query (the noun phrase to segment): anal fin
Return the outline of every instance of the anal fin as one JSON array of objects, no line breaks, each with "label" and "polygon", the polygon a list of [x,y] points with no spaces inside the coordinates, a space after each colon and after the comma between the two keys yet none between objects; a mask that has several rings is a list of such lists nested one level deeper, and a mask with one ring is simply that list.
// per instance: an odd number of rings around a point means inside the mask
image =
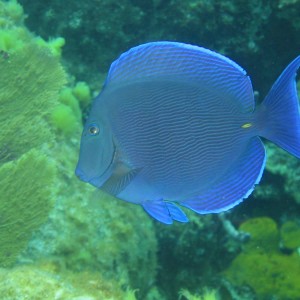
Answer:
[{"label": "anal fin", "polygon": [[227,210],[235,206],[250,195],[253,190],[255,185],[259,183],[265,166],[266,157],[264,147],[259,137],[253,137],[249,142],[244,152],[240,156],[227,173],[222,176],[206,193],[194,197],[181,202],[180,205],[184,206],[200,214],[217,213]]},{"label": "anal fin", "polygon": [[166,202],[166,205],[173,220],[184,223],[189,222],[189,221],[186,215],[179,207],[174,204],[170,202]]},{"label": "anal fin", "polygon": [[188,222],[188,219],[184,212],[178,207],[174,204],[170,202],[166,202],[161,199],[160,200],[154,201],[146,201],[142,203],[142,206],[147,213],[155,219],[165,224],[172,224],[174,220],[180,222]]}]

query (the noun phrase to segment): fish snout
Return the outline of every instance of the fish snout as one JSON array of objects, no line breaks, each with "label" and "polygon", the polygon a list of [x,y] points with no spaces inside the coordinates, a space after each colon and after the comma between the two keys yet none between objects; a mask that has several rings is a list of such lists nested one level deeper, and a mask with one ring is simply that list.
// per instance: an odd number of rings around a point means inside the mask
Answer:
[{"label": "fish snout", "polygon": [[75,171],[75,175],[81,180],[87,182],[87,180],[88,182],[87,177],[82,170],[77,167]]}]

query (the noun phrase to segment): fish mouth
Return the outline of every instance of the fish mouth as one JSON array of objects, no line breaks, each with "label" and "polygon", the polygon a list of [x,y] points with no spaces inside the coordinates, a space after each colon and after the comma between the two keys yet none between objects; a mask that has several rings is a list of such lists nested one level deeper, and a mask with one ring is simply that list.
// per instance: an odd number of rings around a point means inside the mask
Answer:
[{"label": "fish mouth", "polygon": [[87,181],[87,182],[96,187],[101,188],[106,181],[110,178],[113,172],[113,169],[115,165],[115,163],[117,159],[117,149],[114,140],[112,140],[113,144],[113,154],[110,162],[102,174],[94,177],[88,180]]},{"label": "fish mouth", "polygon": [[76,167],[75,174],[79,179],[85,182],[88,182],[88,179],[87,179],[85,174],[81,171],[79,167]]}]

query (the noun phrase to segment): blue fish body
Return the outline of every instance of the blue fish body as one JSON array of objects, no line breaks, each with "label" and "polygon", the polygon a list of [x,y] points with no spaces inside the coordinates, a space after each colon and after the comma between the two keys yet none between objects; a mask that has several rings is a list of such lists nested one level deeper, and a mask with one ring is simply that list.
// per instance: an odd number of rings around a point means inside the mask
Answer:
[{"label": "blue fish body", "polygon": [[123,200],[141,205],[153,217],[163,223],[170,224],[175,220],[181,222],[188,222],[187,216],[179,207],[184,206],[200,214],[216,213],[228,210],[248,197],[260,180],[265,166],[266,156],[264,147],[260,137],[267,138],[300,159],[300,125],[299,108],[295,80],[296,73],[300,65],[300,56],[290,63],[277,80],[261,105],[255,107],[252,84],[244,70],[231,60],[219,54],[200,47],[174,42],[154,42],[135,47],[121,55],[111,66],[104,87],[94,102],[82,135],[79,160],[75,174],[81,179]]}]

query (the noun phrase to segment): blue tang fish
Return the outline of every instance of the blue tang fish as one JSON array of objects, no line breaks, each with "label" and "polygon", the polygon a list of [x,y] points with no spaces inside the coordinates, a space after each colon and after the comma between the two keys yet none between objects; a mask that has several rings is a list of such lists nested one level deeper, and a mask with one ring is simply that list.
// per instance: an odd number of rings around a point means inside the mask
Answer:
[{"label": "blue tang fish", "polygon": [[176,42],[152,42],[135,47],[124,53],[112,63],[101,93],[96,97],[82,134],[79,159],[76,174],[79,178],[122,200],[141,205],[147,213],[162,223],[170,224],[174,221],[187,222],[188,218],[180,207],[186,207],[200,214],[218,213],[232,208],[248,197],[260,180],[266,163],[266,155],[264,146],[260,137],[270,140],[296,157],[300,158],[300,126],[299,107],[295,79],[300,63],[300,56],[291,62],[279,77],[262,103],[255,107],[252,84],[246,73],[239,65],[222,55],[200,47]]}]

